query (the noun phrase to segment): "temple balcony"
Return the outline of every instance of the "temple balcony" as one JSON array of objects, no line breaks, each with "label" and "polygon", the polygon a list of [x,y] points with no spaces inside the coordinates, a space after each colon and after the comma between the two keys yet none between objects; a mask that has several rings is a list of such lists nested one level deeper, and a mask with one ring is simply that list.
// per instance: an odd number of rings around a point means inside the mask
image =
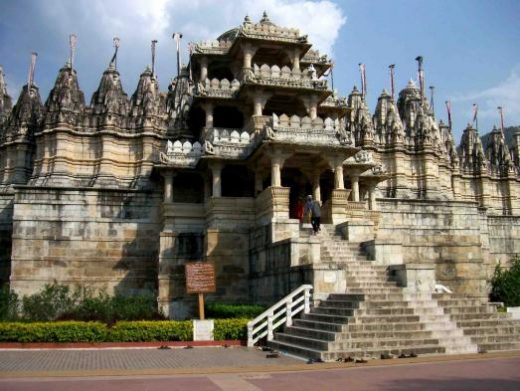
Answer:
[{"label": "temple balcony", "polygon": [[270,66],[266,64],[259,66],[255,64],[252,70],[248,70],[244,71],[243,79],[244,83],[256,85],[289,88],[315,90],[327,92],[327,80],[318,79],[315,74],[306,70],[291,70],[288,66],[284,66],[281,68],[276,65]]},{"label": "temple balcony", "polygon": [[222,55],[227,53],[231,47],[234,41],[222,40],[209,40],[196,43],[194,47],[194,54],[218,54]]},{"label": "temple balcony", "polygon": [[236,79],[230,81],[224,78],[220,80],[216,78],[210,79],[206,78],[204,83],[197,83],[195,90],[195,96],[204,97],[218,98],[231,99],[235,97],[240,87],[240,82]]},{"label": "temple balcony", "polygon": [[296,144],[311,145],[355,147],[353,139],[349,134],[345,132],[341,123],[338,119],[327,118],[324,120],[319,117],[312,119],[309,116],[301,117],[294,115],[290,117],[284,114],[278,116],[274,113],[271,119],[265,128],[265,137],[273,141],[288,142]]}]

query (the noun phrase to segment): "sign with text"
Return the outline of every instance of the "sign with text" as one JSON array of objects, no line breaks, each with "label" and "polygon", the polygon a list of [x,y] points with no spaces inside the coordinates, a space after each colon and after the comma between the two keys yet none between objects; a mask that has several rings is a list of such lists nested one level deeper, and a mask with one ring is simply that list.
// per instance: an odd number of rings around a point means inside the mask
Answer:
[{"label": "sign with text", "polygon": [[216,292],[215,270],[213,263],[203,262],[190,262],[185,264],[186,284],[187,294],[200,293],[211,293]]}]

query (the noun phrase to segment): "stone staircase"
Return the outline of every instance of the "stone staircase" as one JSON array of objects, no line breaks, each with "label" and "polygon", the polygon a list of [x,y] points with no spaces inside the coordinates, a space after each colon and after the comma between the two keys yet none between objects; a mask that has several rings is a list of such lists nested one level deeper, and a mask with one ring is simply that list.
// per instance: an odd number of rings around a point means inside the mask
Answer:
[{"label": "stone staircase", "polygon": [[473,353],[484,350],[520,349],[520,322],[509,319],[506,314],[499,314],[492,307],[478,299],[457,297],[453,295],[407,294],[393,282],[388,280],[385,266],[374,265],[361,251],[360,243],[353,243],[345,241],[333,231],[332,226],[322,226],[321,262],[339,265],[346,270],[348,277],[346,293],[332,294],[317,303],[310,312],[293,321],[293,325],[275,333],[274,340],[269,343],[273,348],[302,357],[331,361],[347,357],[379,357],[383,354],[397,355],[406,354],[450,354]]}]

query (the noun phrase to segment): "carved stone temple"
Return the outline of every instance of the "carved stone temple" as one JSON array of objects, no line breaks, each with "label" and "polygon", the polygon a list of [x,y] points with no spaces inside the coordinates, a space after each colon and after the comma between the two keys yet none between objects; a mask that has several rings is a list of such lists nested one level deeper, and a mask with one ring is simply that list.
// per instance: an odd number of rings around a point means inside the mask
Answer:
[{"label": "carved stone temple", "polygon": [[[128,294],[157,291],[159,307],[173,319],[192,315],[196,298],[185,294],[184,262],[199,260],[214,263],[217,275],[217,293],[207,300],[271,304],[306,282],[314,286],[314,300],[364,287],[349,264],[365,264],[400,283],[402,292],[433,293],[434,284],[442,284],[459,296],[486,299],[489,280],[498,261],[506,264],[520,249],[520,132],[508,146],[501,130],[494,129],[485,146],[475,128],[468,125],[458,146],[448,125],[436,121],[425,96],[411,80],[395,99],[383,89],[372,114],[362,93],[355,87],[346,98],[331,90],[324,76],[331,68],[331,60],[312,49],[307,37],[295,29],[276,26],[265,14],[257,24],[246,17],[243,23],[212,41],[198,43],[180,73],[163,93],[152,70],[145,68],[132,95],[125,93],[114,60],[109,63],[89,104],[79,86],[77,72],[68,61],[58,74],[55,85],[43,104],[36,84],[25,85],[14,106],[0,75],[0,278],[19,294],[31,294],[52,282]],[[310,228],[295,217],[298,200],[309,194],[322,202],[323,231],[317,236],[309,236]]]}]

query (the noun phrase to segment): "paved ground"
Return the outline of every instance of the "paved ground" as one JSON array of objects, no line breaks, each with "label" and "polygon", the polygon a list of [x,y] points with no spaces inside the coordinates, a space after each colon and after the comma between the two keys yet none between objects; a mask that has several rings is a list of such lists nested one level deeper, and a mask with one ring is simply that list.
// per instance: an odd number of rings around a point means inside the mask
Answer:
[{"label": "paved ground", "polygon": [[374,360],[364,364],[329,363],[308,365],[299,360],[286,357],[267,359],[264,352],[243,348],[195,348],[166,350],[146,349],[63,351],[58,350],[40,351],[0,351],[0,391],[32,391],[91,390],[102,391],[225,390],[255,391],[260,390],[302,391],[311,390],[386,390],[390,391],[407,390],[434,390],[439,391],[464,390],[487,391],[491,390],[520,391],[520,352],[479,355],[421,357],[414,359]]}]

